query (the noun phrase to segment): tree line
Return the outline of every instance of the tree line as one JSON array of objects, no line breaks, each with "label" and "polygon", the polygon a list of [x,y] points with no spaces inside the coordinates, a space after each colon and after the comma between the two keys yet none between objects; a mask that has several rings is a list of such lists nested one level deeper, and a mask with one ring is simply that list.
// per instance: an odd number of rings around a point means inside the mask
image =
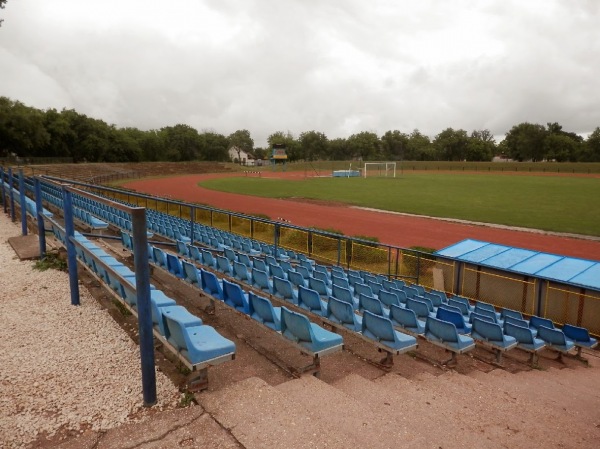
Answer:
[{"label": "tree line", "polygon": [[268,136],[268,148],[255,147],[250,131],[242,129],[226,135],[211,130],[201,132],[183,123],[152,130],[142,130],[131,127],[120,128],[70,109],[58,110],[54,109],[40,110],[0,96],[0,156],[8,157],[13,154],[20,158],[41,157],[71,158],[76,162],[84,161],[93,162],[184,161],[194,160],[217,161],[230,161],[229,150],[233,147],[237,152],[233,159],[242,160],[241,151],[247,152],[258,159],[268,159],[272,145],[281,144],[286,147],[289,160],[348,160],[489,161],[495,156],[521,161],[535,161],[550,160],[562,162],[600,162],[600,126],[585,139],[572,132],[565,131],[558,123],[539,124],[521,123],[512,127],[498,144],[489,130],[485,129],[468,132],[462,129],[446,128],[432,139],[415,128],[410,134],[391,129],[380,136],[373,132],[363,131],[344,138],[329,139],[323,132],[313,130],[303,132],[296,136],[289,132],[277,131]]}]

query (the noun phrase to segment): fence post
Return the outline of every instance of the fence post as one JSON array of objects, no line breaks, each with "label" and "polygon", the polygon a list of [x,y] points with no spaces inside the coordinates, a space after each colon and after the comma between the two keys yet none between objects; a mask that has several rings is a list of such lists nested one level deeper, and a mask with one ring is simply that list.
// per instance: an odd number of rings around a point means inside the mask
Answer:
[{"label": "fence post", "polygon": [[340,266],[341,254],[341,237],[338,237],[338,248],[337,261],[337,265]]},{"label": "fence post", "polygon": [[138,312],[138,323],[142,381],[144,405],[148,407],[156,404],[156,379],[150,299],[150,289],[148,255],[146,212],[144,208],[134,208],[131,213],[133,234],[134,264],[136,277],[136,289]]},{"label": "fence post", "polygon": [[71,301],[71,305],[80,305],[80,300],[78,279],[76,254],[74,242],[72,240],[74,236],[73,211],[72,206],[72,194],[63,186],[63,201],[64,209],[63,213],[65,226],[65,236],[67,251],[67,255],[69,278]]},{"label": "fence post", "polygon": [[26,237],[28,233],[27,224],[27,217],[25,193],[25,187],[23,171],[22,169],[19,169],[19,188],[21,216],[21,225],[22,235]]},{"label": "fence post", "polygon": [[190,244],[193,245],[194,243],[194,238],[195,218],[195,208],[192,204],[190,207],[190,215],[191,231],[190,240],[191,238]]},{"label": "fence post", "polygon": [[277,256],[278,252],[279,237],[280,229],[280,225],[276,223],[275,222],[274,229],[274,235],[273,239],[275,251],[275,256]]},{"label": "fence post", "polygon": [[46,249],[45,228],[42,201],[41,188],[41,184],[39,178],[34,178],[35,193],[36,211],[36,216],[38,227],[39,244],[40,254],[40,259],[45,259]]},{"label": "fence post", "polygon": [[13,177],[12,168],[9,168],[8,172],[9,180],[9,185],[10,205],[10,209],[11,221],[14,222],[15,220],[15,214],[14,195],[14,191],[13,184],[14,180]]}]

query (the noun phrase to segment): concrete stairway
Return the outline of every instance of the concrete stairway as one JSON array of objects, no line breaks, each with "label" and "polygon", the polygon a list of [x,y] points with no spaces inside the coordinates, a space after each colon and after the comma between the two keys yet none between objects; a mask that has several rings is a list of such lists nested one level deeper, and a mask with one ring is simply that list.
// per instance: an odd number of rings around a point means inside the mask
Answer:
[{"label": "concrete stairway", "polygon": [[598,385],[600,369],[581,367],[575,368],[535,370],[513,374],[497,369],[488,373],[474,372],[467,376],[450,371],[438,376],[424,373],[410,379],[387,373],[373,382],[353,373],[330,385],[310,376],[286,382],[274,387],[257,378],[250,378],[223,390],[197,396],[201,405],[246,448],[349,448],[417,448],[524,447],[531,448],[562,447],[594,448],[600,446],[600,392]]}]

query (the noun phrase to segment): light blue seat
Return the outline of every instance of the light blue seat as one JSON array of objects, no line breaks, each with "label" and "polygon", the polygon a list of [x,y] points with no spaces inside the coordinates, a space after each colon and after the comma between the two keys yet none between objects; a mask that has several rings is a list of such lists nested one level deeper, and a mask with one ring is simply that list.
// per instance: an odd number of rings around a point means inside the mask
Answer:
[{"label": "light blue seat", "polygon": [[457,308],[451,308],[451,306],[442,306],[437,309],[436,318],[453,323],[456,327],[458,332],[461,334],[470,334],[471,330],[471,325],[468,323],[466,323],[463,316]]},{"label": "light blue seat", "polygon": [[192,314],[183,306],[174,304],[176,305],[165,305],[161,306],[156,310],[161,314],[159,318],[162,323],[162,329],[164,329],[164,333],[160,332],[168,341],[171,335],[166,318],[169,317],[176,317],[180,322],[183,327],[190,327],[199,326],[203,324],[202,320],[198,317]]},{"label": "light blue seat", "polygon": [[318,292],[307,288],[303,286],[298,286],[298,306],[304,309],[321,316],[327,316],[327,306],[326,302],[322,300]]},{"label": "light blue seat", "polygon": [[544,326],[548,328],[554,329],[555,327],[553,322],[549,319],[544,318],[534,315],[533,314],[530,318],[529,322],[529,326],[532,330],[537,331],[540,326]]},{"label": "light blue seat", "polygon": [[517,342],[517,347],[527,352],[531,353],[530,362],[532,363],[536,363],[537,354],[540,350],[544,349],[546,345],[544,341],[535,337],[533,331],[526,326],[522,326],[512,323],[508,316],[504,323],[504,332],[505,334],[515,338]]},{"label": "light blue seat", "polygon": [[429,309],[428,305],[423,301],[416,299],[410,298],[407,298],[406,307],[407,308],[414,311],[417,317],[420,319],[426,320],[430,316],[434,317],[435,316]]},{"label": "light blue seat", "polygon": [[435,291],[426,291],[423,296],[431,301],[434,307],[437,308],[441,306],[446,303],[445,299],[439,292]]},{"label": "light blue seat", "polygon": [[312,276],[324,282],[328,287],[332,285],[331,280],[327,274],[321,271],[315,270],[312,271]]},{"label": "light blue seat", "polygon": [[270,263],[268,264],[270,276],[273,277],[279,277],[279,278],[287,280],[287,276],[284,272],[282,268],[277,264],[272,264]]},{"label": "light blue seat", "polygon": [[202,258],[202,264],[210,268],[216,269],[217,268],[217,264],[215,259],[213,255],[210,251],[206,250],[201,250]]},{"label": "light blue seat", "polygon": [[[354,286],[354,294],[357,298],[361,294],[372,297],[375,297],[370,287],[364,283],[355,283]],[[362,278],[361,281],[362,282]]]},{"label": "light blue seat", "polygon": [[237,254],[238,262],[244,264],[247,268],[249,271],[253,266],[253,264],[250,258],[247,254],[241,253],[239,253]]},{"label": "light blue seat", "polygon": [[388,291],[391,293],[395,294],[398,298],[401,304],[406,304],[407,298],[407,296],[403,289],[392,288]]},{"label": "light blue seat", "polygon": [[543,325],[541,325],[537,328],[538,332],[538,336],[537,337],[545,342],[548,348],[558,352],[560,357],[563,353],[570,353],[568,352],[576,346],[573,341],[567,338],[563,331],[559,329],[547,327]]},{"label": "light blue seat", "polygon": [[248,296],[239,285],[228,281],[224,279],[222,282],[223,287],[223,301],[228,305],[241,312],[245,314],[249,314],[249,303]]},{"label": "light blue seat", "polygon": [[186,261],[182,261],[182,267],[183,271],[184,279],[191,284],[200,288],[201,286],[200,274],[199,271],[195,265],[191,263]]},{"label": "light blue seat", "polygon": [[[151,290],[150,303],[151,313],[153,325],[158,331],[160,335],[165,336],[166,328],[161,309],[167,307],[176,305],[176,301],[169,297],[165,295],[162,291],[158,290]],[[136,291],[132,289],[132,293],[135,298]],[[137,302],[137,298],[135,301]]]},{"label": "light blue seat", "polygon": [[233,274],[234,278],[251,285],[252,283],[252,276],[251,272],[247,266],[239,261],[235,261],[233,264]]},{"label": "light blue seat", "polygon": [[469,314],[473,311],[475,307],[469,303],[471,302],[466,298],[462,296],[456,295],[449,299],[462,303],[467,310],[468,315]]},{"label": "light blue seat", "polygon": [[[362,326],[361,332],[363,336],[378,343],[380,347],[387,351],[391,351],[396,354],[399,354],[417,348],[417,342],[415,337],[401,333],[395,330],[391,321],[387,318],[372,313],[366,310],[363,315]],[[387,362],[391,361],[388,357]]]},{"label": "light blue seat", "polygon": [[224,255],[229,261],[232,264],[238,260],[238,259],[237,255],[233,249],[229,248],[225,248],[224,251]]},{"label": "light blue seat", "polygon": [[350,284],[347,278],[338,276],[340,275],[334,274],[333,274],[330,276],[331,284],[335,285],[349,289],[354,295],[354,289]]},{"label": "light blue seat", "polygon": [[257,295],[252,292],[249,292],[249,306],[250,310],[249,314],[252,318],[275,331],[280,332],[281,330],[281,307],[274,307],[269,299]]},{"label": "light blue seat", "polygon": [[361,332],[362,326],[362,317],[356,314],[352,305],[346,302],[338,300],[338,299],[331,297],[327,303],[326,316],[329,321],[343,326],[346,328],[356,332]]},{"label": "light blue seat", "polygon": [[300,265],[298,265],[295,267],[295,271],[302,275],[303,278],[308,281],[309,277],[310,277],[310,273],[307,268]]},{"label": "light blue seat", "polygon": [[383,305],[389,309],[392,305],[396,305],[400,306],[400,301],[397,294],[392,292],[387,291],[383,289],[380,289],[378,297],[380,301],[381,301]]},{"label": "light blue seat", "polygon": [[390,310],[390,319],[393,325],[402,328],[404,331],[413,335],[424,335],[425,329],[425,321],[419,320],[413,310],[404,308],[397,305],[391,305]]},{"label": "light blue seat", "polygon": [[132,237],[129,233],[122,231],[121,232],[121,239],[122,245],[126,248],[131,251],[133,251],[133,246]]},{"label": "light blue seat", "polygon": [[575,326],[570,324],[565,324],[562,329],[566,337],[570,340],[574,342],[574,344],[577,348],[577,356],[581,358],[581,352],[582,348],[586,348],[591,349],[595,348],[598,344],[598,340],[590,336],[589,332],[586,328],[580,327]]},{"label": "light blue seat", "polygon": [[168,270],[166,253],[161,249],[157,247],[153,247],[153,253],[154,257],[153,258],[156,265],[163,269]]},{"label": "light blue seat", "polygon": [[509,317],[522,320],[524,319],[522,313],[518,311],[510,309],[504,308],[501,311],[501,319],[504,320],[508,317]]},{"label": "light blue seat", "polygon": [[358,308],[359,312],[364,313],[366,310],[374,314],[388,318],[389,318],[389,310],[384,309],[382,302],[379,299],[362,294],[360,294]]},{"label": "light blue seat", "polygon": [[288,270],[287,273],[287,279],[297,288],[301,286],[306,288],[307,286],[308,288],[308,283],[301,274],[293,270]]},{"label": "light blue seat", "polygon": [[132,279],[135,284],[135,273],[125,265],[121,264],[119,265],[113,265],[106,269],[105,270],[107,282],[111,289],[121,295],[123,284],[127,278]]},{"label": "light blue seat", "polygon": [[365,283],[371,288],[371,290],[375,296],[378,296],[380,290],[383,288],[381,283],[377,281],[373,281],[369,280]]},{"label": "light blue seat", "polygon": [[449,298],[447,304],[450,306],[458,308],[461,312],[464,317],[468,318],[470,314],[471,311],[467,305],[462,301],[456,300],[454,296],[453,298]]},{"label": "light blue seat", "polygon": [[233,266],[232,268],[230,261],[224,256],[218,255],[216,256],[217,266],[217,270],[227,276],[233,276]]},{"label": "light blue seat", "polygon": [[89,250],[95,256],[92,260],[92,269],[105,283],[109,284],[110,280],[106,270],[105,266],[112,267],[118,267],[123,265],[123,264],[105,252],[101,250],[99,250],[103,252],[97,252],[93,250]]},{"label": "light blue seat", "polygon": [[252,286],[265,292],[269,294],[273,294],[273,284],[268,275],[266,271],[261,270],[253,266],[251,273],[252,273]]},{"label": "light blue seat", "polygon": [[482,303],[477,303],[472,313],[489,317],[491,319],[497,324],[499,324],[502,328],[503,322],[499,317],[500,314],[487,308],[483,308],[479,305]]},{"label": "light blue seat", "polygon": [[353,295],[349,289],[335,285],[332,285],[332,291],[331,296],[337,299],[347,302],[352,305],[355,310],[359,309],[358,308],[358,301]]},{"label": "light blue seat", "polygon": [[363,279],[359,275],[352,272],[349,272],[347,275],[348,282],[354,287],[356,287],[356,284],[364,284]]},{"label": "light blue seat", "polygon": [[181,262],[178,257],[170,253],[166,253],[167,261],[167,268],[170,273],[179,278],[184,278],[184,275],[182,267]]},{"label": "light blue seat", "polygon": [[426,321],[425,332],[424,337],[431,343],[452,352],[452,358],[445,363],[452,362],[456,362],[456,355],[467,352],[475,348],[475,343],[472,338],[458,333],[454,324],[432,317],[428,317]]},{"label": "light blue seat", "polygon": [[262,271],[269,273],[269,268],[267,264],[264,260],[265,259],[258,258],[254,258],[253,263],[253,267]]},{"label": "light blue seat", "polygon": [[409,298],[414,298],[418,296],[419,296],[419,291],[415,288],[412,286],[405,286],[403,289],[408,299]]},{"label": "light blue seat", "polygon": [[291,283],[287,280],[277,276],[273,276],[273,295],[278,298],[292,303],[293,304],[298,305],[298,296],[297,292],[293,287]]},{"label": "light blue seat", "polygon": [[477,301],[475,305],[475,310],[479,309],[483,309],[495,314],[497,318],[497,321],[500,322],[501,320],[501,313],[496,311],[495,307],[491,304],[486,302],[481,301]]},{"label": "light blue seat", "polygon": [[285,307],[281,308],[281,332],[284,337],[294,342],[310,354],[315,355],[323,355],[334,352],[341,351],[343,347],[343,338],[339,335],[326,330],[314,323],[311,323],[305,315],[291,311]]},{"label": "light blue seat", "polygon": [[476,341],[496,352],[497,362],[500,363],[501,354],[517,346],[518,343],[515,337],[508,335],[504,335],[502,327],[498,324],[494,323],[477,318],[475,318],[472,323],[471,337]]},{"label": "light blue seat", "polygon": [[506,316],[504,320],[504,324],[505,326],[507,322],[508,323],[519,326],[524,327],[530,330],[534,337],[538,336],[537,335],[537,329],[531,329],[529,325],[529,321],[524,319],[520,319],[514,318],[510,316]]},{"label": "light blue seat", "polygon": [[497,324],[498,324],[494,315],[493,314],[485,313],[472,312],[469,316],[469,323],[473,324],[472,323],[472,321],[477,318]]},{"label": "light blue seat", "polygon": [[177,253],[182,256],[185,257],[189,257],[189,250],[187,246],[183,241],[177,239],[176,243],[177,249]]},{"label": "light blue seat", "polygon": [[433,304],[431,300],[423,296],[419,295],[415,297],[412,299],[420,301],[426,304],[430,313],[434,316],[437,311],[437,309]]},{"label": "light blue seat", "polygon": [[163,314],[169,334],[169,338],[167,340],[192,366],[196,365],[207,364],[221,358],[232,359],[235,353],[235,344],[222,336],[213,328],[207,325],[189,325],[191,319],[184,315],[179,313],[175,314]]},{"label": "light blue seat", "polygon": [[200,272],[201,276],[201,287],[204,292],[208,294],[219,300],[223,300],[223,293],[222,286],[219,280],[215,274],[205,270],[201,268]]},{"label": "light blue seat", "polygon": [[325,282],[312,276],[308,276],[308,288],[309,288],[318,292],[321,297],[328,298],[331,294],[331,289],[328,288]]}]

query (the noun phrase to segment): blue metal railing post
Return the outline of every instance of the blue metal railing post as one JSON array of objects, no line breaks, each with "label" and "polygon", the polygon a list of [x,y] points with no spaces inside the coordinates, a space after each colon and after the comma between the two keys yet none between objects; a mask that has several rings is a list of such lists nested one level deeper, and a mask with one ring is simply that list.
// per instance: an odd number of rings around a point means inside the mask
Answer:
[{"label": "blue metal railing post", "polygon": [[19,168],[19,192],[20,196],[21,216],[21,225],[22,235],[25,236],[28,234],[27,223],[27,215],[25,195],[25,185],[24,181],[23,170]]},{"label": "blue metal railing post", "polygon": [[150,298],[150,288],[148,256],[147,233],[146,212],[144,208],[134,208],[131,213],[133,234],[134,263],[136,276],[136,288],[138,312],[138,323],[142,381],[144,405],[149,407],[156,403],[156,380],[155,365]]},{"label": "blue metal railing post", "polygon": [[10,207],[11,222],[15,222],[15,209],[14,200],[13,189],[14,191],[13,182],[14,182],[13,177],[12,168],[9,168],[8,172],[9,182]]},{"label": "blue metal railing post", "polygon": [[45,259],[46,249],[45,228],[43,211],[41,189],[41,183],[38,178],[34,178],[35,193],[36,211],[36,216],[38,227],[39,244],[40,252],[40,259]]},{"label": "blue metal railing post", "polygon": [[4,213],[7,213],[7,206],[5,189],[4,180],[4,168],[0,166],[0,182],[2,198],[2,201]]},{"label": "blue metal railing post", "polygon": [[63,187],[63,202],[64,208],[63,213],[65,225],[65,236],[67,251],[67,256],[71,302],[72,305],[80,305],[80,300],[78,280],[78,271],[76,256],[75,245],[73,241],[74,235],[73,213],[72,202],[72,194],[67,189]]},{"label": "blue metal railing post", "polygon": [[191,231],[190,240],[191,238],[190,244],[194,246],[195,241],[194,240],[195,218],[195,208],[192,204],[192,206],[190,206],[190,215]]}]

